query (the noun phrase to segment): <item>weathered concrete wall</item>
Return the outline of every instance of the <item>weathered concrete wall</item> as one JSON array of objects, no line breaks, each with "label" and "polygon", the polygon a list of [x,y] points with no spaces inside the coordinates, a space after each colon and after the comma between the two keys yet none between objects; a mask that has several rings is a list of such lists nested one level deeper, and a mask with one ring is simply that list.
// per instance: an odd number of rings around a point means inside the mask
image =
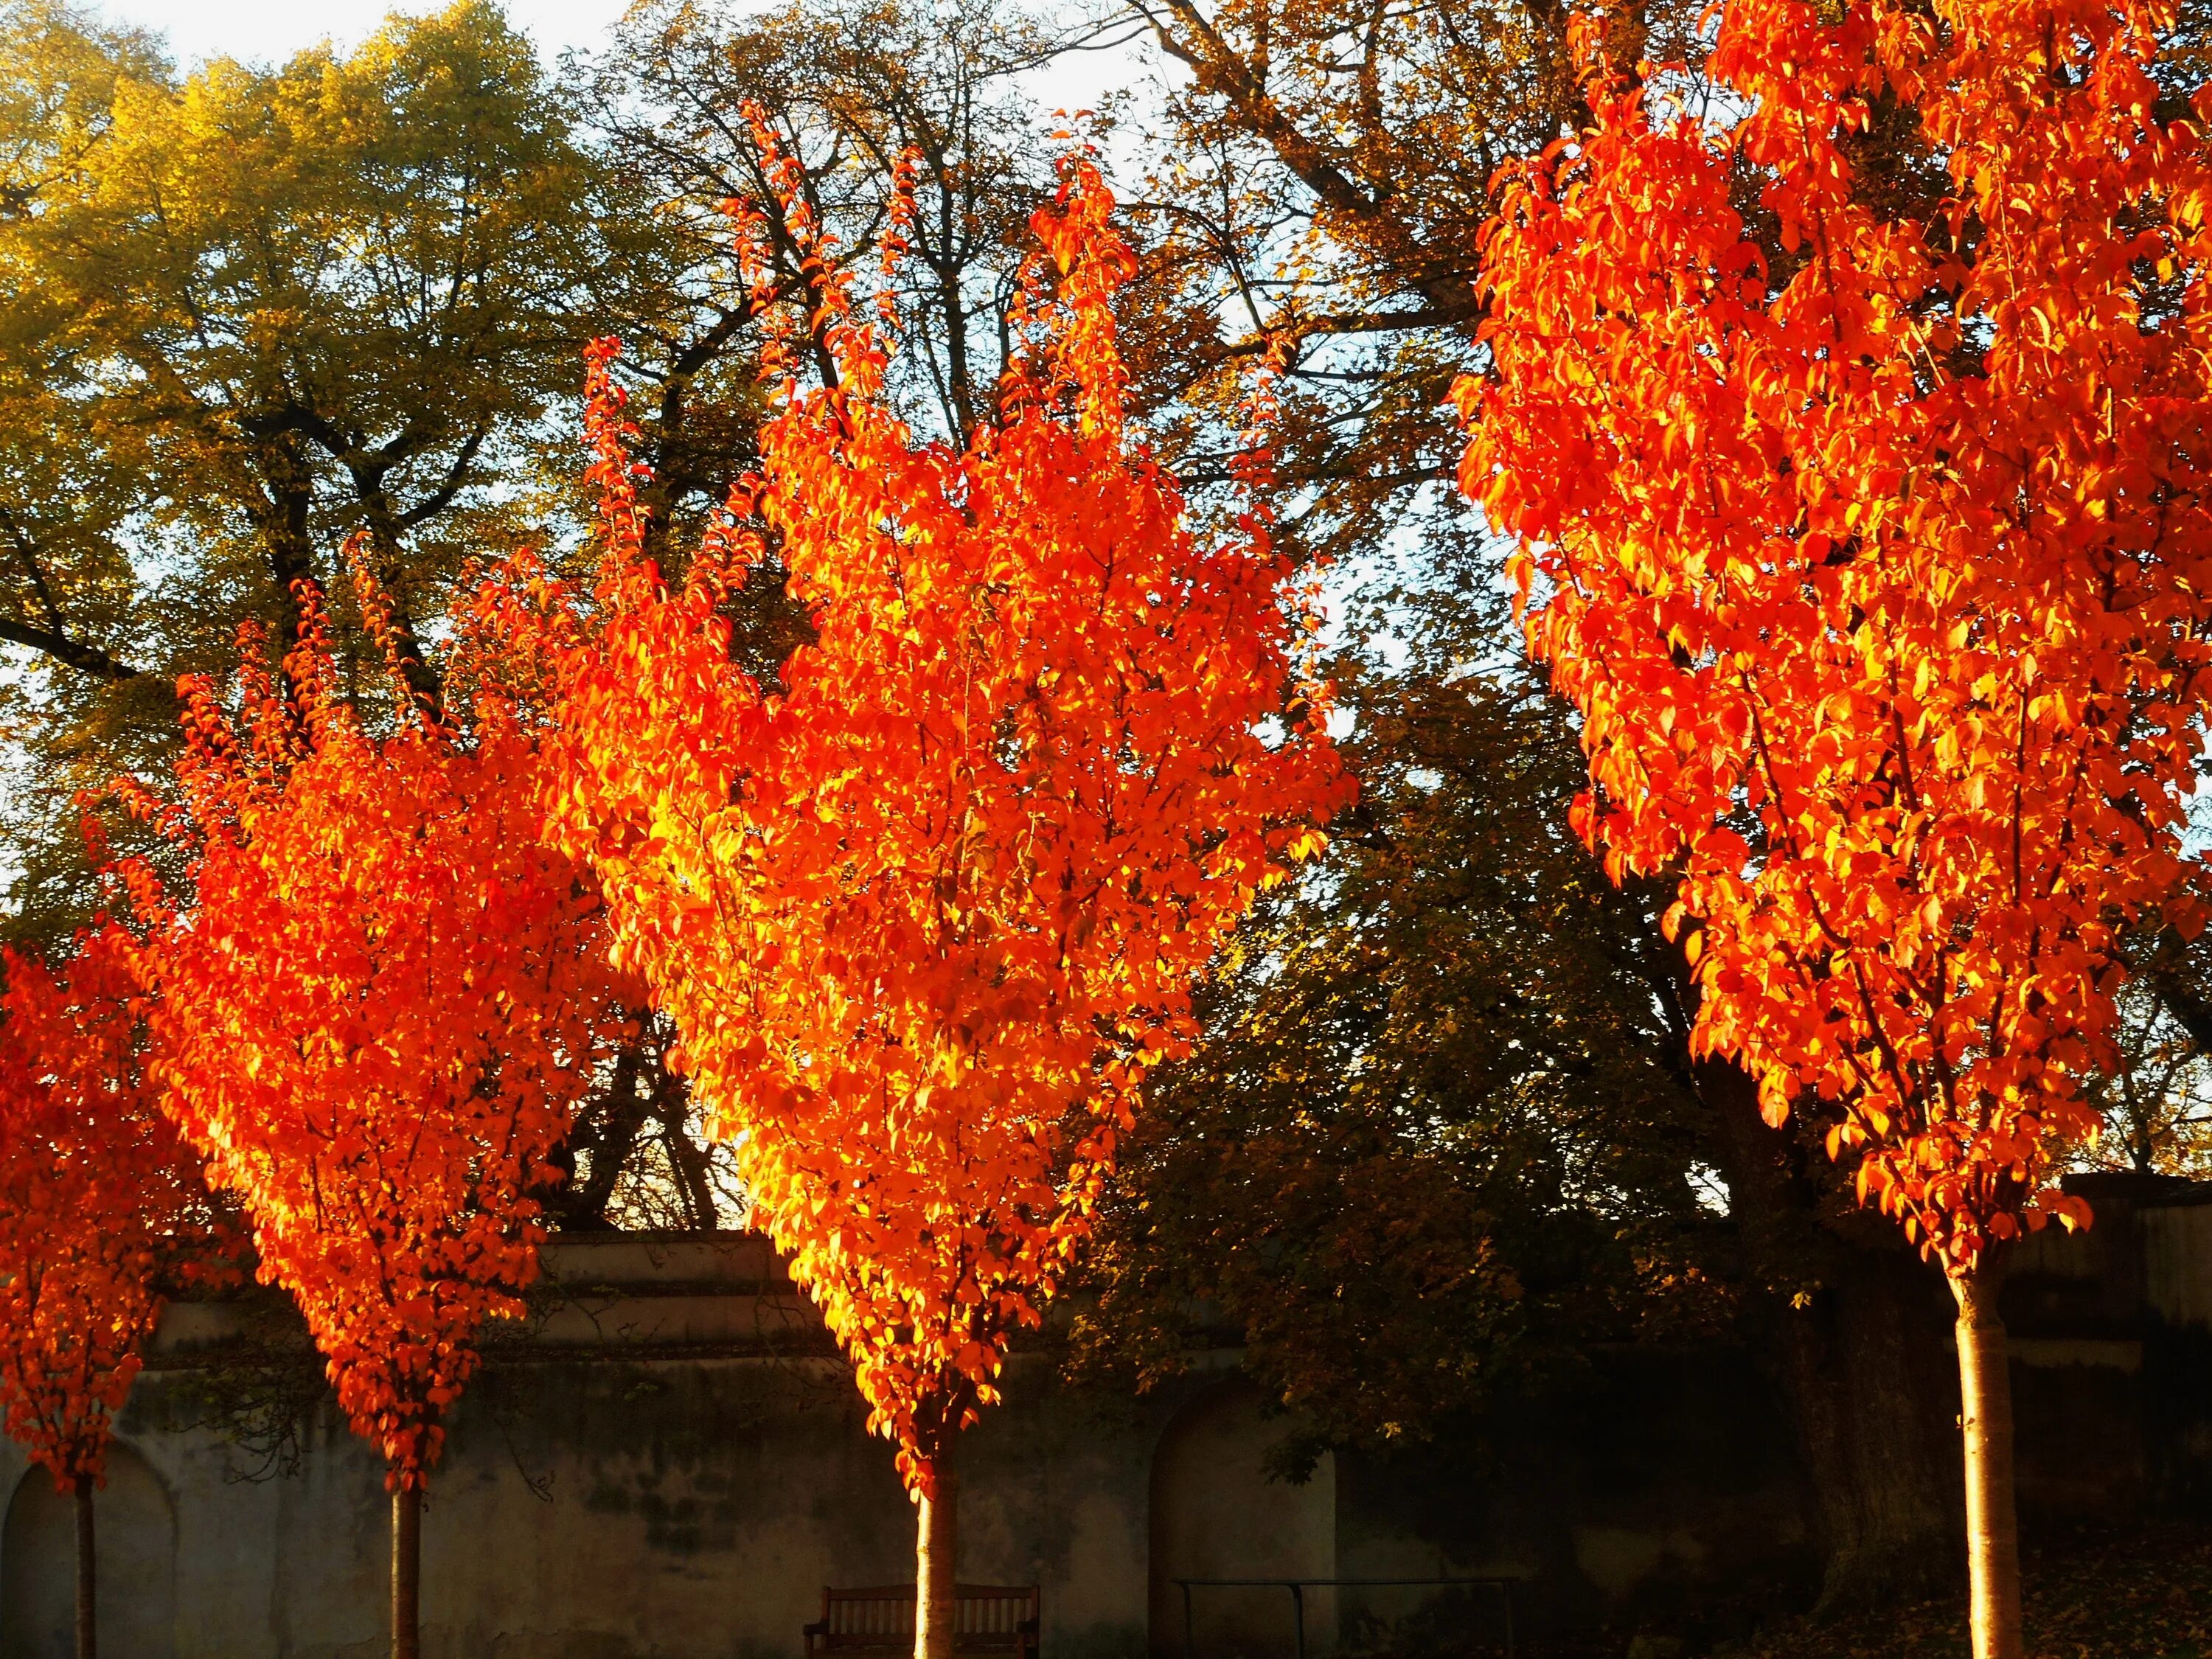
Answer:
[{"label": "weathered concrete wall", "polygon": [[[737,1659],[793,1654],[824,1584],[910,1581],[914,1519],[884,1442],[869,1437],[844,1368],[811,1339],[813,1329],[754,1241],[616,1242],[550,1252],[568,1293],[505,1342],[453,1417],[447,1457],[433,1481],[424,1517],[424,1650],[430,1659]],[[204,1422],[193,1358],[220,1351],[227,1333],[221,1308],[179,1308],[120,1423],[126,1455],[143,1460],[175,1519],[175,1659],[334,1659],[380,1650],[387,1504],[376,1460],[325,1407],[313,1419],[298,1474],[255,1482],[238,1479],[251,1461]],[[1042,1583],[1053,1652],[1068,1656],[1133,1654],[1144,1647],[1148,1452],[1171,1401],[1103,1423],[1033,1364],[1011,1381],[1016,1403],[969,1437],[963,1575],[974,1581]],[[0,1612],[0,1653],[66,1652],[65,1622],[33,1639],[51,1601],[66,1613],[67,1516],[35,1475],[17,1496],[0,1582],[36,1581],[9,1601],[40,1601],[21,1620]],[[102,1501],[119,1516],[109,1570],[120,1582],[132,1573],[133,1495],[118,1489]],[[23,1460],[11,1447],[0,1456],[0,1490],[16,1489]]]},{"label": "weathered concrete wall", "polygon": [[[1342,1577],[1516,1576],[1515,1614],[1523,1633],[1665,1620],[1682,1607],[1802,1602],[1818,1578],[1808,1500],[1793,1445],[1771,1389],[1744,1351],[1721,1346],[1625,1349],[1603,1355],[1581,1387],[1546,1397],[1501,1403],[1466,1445],[1448,1455],[1430,1446],[1390,1456],[1339,1455],[1337,1558]],[[1503,1622],[1495,1593],[1473,1590],[1422,1610],[1403,1593],[1344,1591],[1344,1633],[1360,1642],[1395,1626],[1413,1653],[1463,1628],[1495,1635]]]},{"label": "weathered concrete wall", "polygon": [[2031,1519],[2119,1516],[2144,1510],[2212,1510],[2212,1185],[2123,1176],[2091,1176],[2068,1182],[2094,1206],[2096,1224],[2080,1235],[2049,1231],[2025,1242],[2012,1266],[2002,1304],[2013,1347],[2021,1503]]},{"label": "weathered concrete wall", "polygon": [[[1268,1480],[1265,1455],[1283,1432],[1224,1352],[1204,1356],[1176,1386],[1136,1401],[1073,1392],[1042,1357],[1012,1366],[1006,1401],[967,1438],[962,1498],[963,1578],[1042,1586],[1048,1659],[1130,1659],[1183,1651],[1182,1578],[1516,1577],[1513,1606],[1523,1632],[1805,1593],[1816,1571],[1803,1480],[1771,1392],[1749,1355],[1721,1346],[1605,1354],[1579,1389],[1500,1407],[1461,1444],[1384,1455],[1340,1451],[1299,1486]],[[526,1328],[503,1331],[458,1412],[425,1516],[425,1653],[438,1659],[794,1659],[823,1585],[911,1581],[912,1510],[820,1326],[758,1240],[614,1238],[562,1243],[547,1253],[553,1285]],[[387,1510],[376,1462],[323,1404],[310,1419],[296,1475],[248,1481],[255,1461],[210,1420],[207,1384],[251,1324],[235,1304],[175,1307],[123,1418],[114,1482],[100,1500],[109,1659],[362,1659],[382,1651]],[[2009,1292],[2025,1506],[2063,1513],[2203,1502],[2212,1491],[2212,1206],[2200,1188],[2089,1183],[2100,1224],[2084,1237],[2042,1237],[2022,1250]],[[68,1511],[12,1447],[0,1446],[0,1659],[60,1659],[68,1652]],[[1498,1591],[1313,1590],[1305,1606],[1310,1650],[1498,1630]],[[1286,1590],[1200,1589],[1191,1626],[1202,1659],[1285,1659],[1292,1647]]]},{"label": "weathered concrete wall", "polygon": [[[759,1240],[726,1237],[564,1242],[547,1253],[552,1289],[525,1329],[503,1332],[459,1409],[425,1513],[424,1651],[439,1659],[787,1659],[825,1585],[911,1581],[912,1515],[884,1442],[869,1437],[847,1372]],[[1050,1659],[1121,1659],[1183,1651],[1182,1578],[1519,1576],[1522,1627],[1583,1620],[1614,1601],[1753,1564],[1786,1572],[1803,1553],[1800,1496],[1758,1379],[1737,1355],[1626,1356],[1589,1396],[1508,1413],[1477,1450],[1329,1458],[1301,1486],[1269,1480],[1264,1459],[1283,1430],[1223,1352],[1200,1357],[1180,1383],[1139,1401],[1071,1392],[1043,1358],[1013,1364],[1005,1406],[988,1413],[963,1449],[963,1577],[1041,1586]],[[252,1481],[257,1463],[210,1419],[207,1384],[252,1325],[235,1304],[175,1307],[121,1421],[116,1482],[100,1499],[113,1659],[366,1659],[382,1645],[387,1507],[376,1462],[323,1404],[309,1419],[296,1474]],[[59,1659],[67,1653],[68,1516],[44,1480],[0,1448],[0,1494],[13,1492],[0,1545],[0,1659]],[[1305,1607],[1310,1651],[1423,1617],[1496,1626],[1496,1591],[1452,1599],[1419,1589],[1312,1592]],[[1293,1644],[1287,1591],[1199,1589],[1191,1627],[1206,1659],[1288,1655]]]},{"label": "weathered concrete wall", "polygon": [[[161,1657],[174,1651],[176,1520],[165,1486],[143,1459],[127,1446],[118,1446],[108,1462],[106,1494],[100,1515],[102,1544],[115,1568],[100,1585],[99,1609],[102,1634],[111,1654]],[[0,1533],[0,1652],[74,1654],[74,1516],[71,1504],[40,1471],[19,1486]]]},{"label": "weathered concrete wall", "polygon": [[1195,1653],[1212,1654],[1285,1651],[1295,1646],[1292,1621],[1303,1609],[1306,1633],[1316,1652],[1327,1652],[1334,1645],[1339,1610],[1334,1593],[1305,1586],[1296,1601],[1284,1586],[1211,1585],[1186,1589],[1178,1579],[1332,1578],[1339,1576],[1336,1459],[1325,1455],[1309,1480],[1294,1486],[1266,1478],[1265,1458],[1282,1428],[1266,1416],[1258,1392],[1249,1385],[1232,1381],[1192,1398],[1161,1433],[1152,1455],[1149,1487],[1149,1626],[1159,1650],[1179,1653],[1186,1639]]}]

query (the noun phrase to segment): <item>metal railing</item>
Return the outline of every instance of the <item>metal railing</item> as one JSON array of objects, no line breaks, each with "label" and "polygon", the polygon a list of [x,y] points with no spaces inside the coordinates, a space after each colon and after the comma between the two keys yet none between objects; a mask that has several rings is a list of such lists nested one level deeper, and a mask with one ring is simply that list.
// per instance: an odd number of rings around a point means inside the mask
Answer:
[{"label": "metal railing", "polygon": [[1417,1578],[1174,1578],[1182,1593],[1184,1615],[1184,1659],[1194,1659],[1194,1621],[1192,1593],[1194,1589],[1226,1588],[1279,1588],[1290,1591],[1293,1607],[1297,1659],[1305,1659],[1304,1591],[1309,1589],[1449,1587],[1492,1587],[1498,1591],[1502,1612],[1505,1659],[1515,1659],[1515,1638],[1511,1587],[1521,1579],[1509,1577]]}]

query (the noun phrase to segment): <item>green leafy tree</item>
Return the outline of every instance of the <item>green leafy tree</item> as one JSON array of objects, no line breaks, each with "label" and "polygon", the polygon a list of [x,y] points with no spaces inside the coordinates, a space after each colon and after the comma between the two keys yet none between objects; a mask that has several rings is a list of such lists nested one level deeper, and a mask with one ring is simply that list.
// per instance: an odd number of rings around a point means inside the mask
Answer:
[{"label": "green leafy tree", "polygon": [[1352,681],[1363,799],[1337,837],[1329,868],[1278,900],[1243,932],[1214,992],[1199,1052],[1158,1079],[1130,1146],[1099,1245],[1097,1303],[1077,1333],[1079,1364],[1149,1382],[1179,1366],[1196,1340],[1193,1307],[1245,1348],[1245,1365],[1302,1425],[1284,1448],[1298,1464],[1328,1443],[1381,1443],[1462,1430],[1498,1389],[1577,1370],[1592,1342],[1719,1328],[1729,1318],[1729,1246],[1700,1174],[1706,1152],[1676,1018],[1650,988],[1667,962],[1638,896],[1613,890],[1564,823],[1581,763],[1571,734],[1531,684],[1464,671],[1433,649],[1405,668]]},{"label": "green leafy tree", "polygon": [[55,0],[19,0],[0,9],[0,638],[16,648],[0,709],[24,775],[6,799],[18,929],[51,932],[85,889],[66,829],[68,796],[119,769],[157,768],[177,672],[216,665],[239,620],[287,621],[294,582],[327,577],[343,536],[364,530],[405,644],[440,614],[456,573],[478,549],[517,540],[546,414],[577,386],[580,343],[602,325],[611,250],[645,235],[577,127],[574,100],[488,0],[393,21],[350,54],[318,47],[271,70],[220,60],[179,79],[144,36],[106,29]]},{"label": "green leafy tree", "polygon": [[1360,725],[1346,745],[1364,792],[1320,873],[1255,919],[1218,989],[1197,1055],[1162,1077],[1102,1224],[1091,1307],[1075,1334],[1078,1374],[1146,1384],[1176,1369],[1195,1340],[1241,1343],[1255,1379],[1296,1413],[1282,1447],[1293,1467],[1329,1443],[1386,1443],[1455,1431],[1501,1389],[1571,1385],[1595,1343],[1723,1331],[1749,1344],[1789,1408],[1814,1486],[1827,1603],[1924,1583],[1928,1542],[1948,1535],[1956,1393],[1945,1340],[1949,1306],[1891,1229],[1861,1214],[1813,1134],[1762,1123],[1745,1073],[1687,1051],[1695,1002],[1680,957],[1659,937],[1655,890],[1614,890],[1565,826],[1583,764],[1571,721],[1502,668],[1489,598],[1427,577],[1425,586],[1387,595],[1387,632],[1358,642],[1343,694]]}]

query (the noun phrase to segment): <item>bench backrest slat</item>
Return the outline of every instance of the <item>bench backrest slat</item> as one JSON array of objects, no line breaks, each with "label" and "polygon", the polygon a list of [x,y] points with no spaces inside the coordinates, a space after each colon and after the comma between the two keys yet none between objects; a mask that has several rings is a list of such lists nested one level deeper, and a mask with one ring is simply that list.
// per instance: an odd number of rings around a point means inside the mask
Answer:
[{"label": "bench backrest slat", "polygon": [[[841,1589],[824,1588],[823,1626],[830,1644],[836,1646],[878,1647],[912,1640],[916,1620],[916,1589],[911,1584]],[[1036,1586],[959,1585],[956,1595],[954,1627],[956,1638],[976,1638],[991,1648],[1023,1646],[1023,1626],[1038,1618],[1040,1588]]]},{"label": "bench backrest slat", "polygon": [[957,1601],[956,1630],[962,1634],[994,1635],[1013,1635],[1022,1621],[1031,1615],[1032,1598],[1027,1592],[994,1593],[961,1596]]}]

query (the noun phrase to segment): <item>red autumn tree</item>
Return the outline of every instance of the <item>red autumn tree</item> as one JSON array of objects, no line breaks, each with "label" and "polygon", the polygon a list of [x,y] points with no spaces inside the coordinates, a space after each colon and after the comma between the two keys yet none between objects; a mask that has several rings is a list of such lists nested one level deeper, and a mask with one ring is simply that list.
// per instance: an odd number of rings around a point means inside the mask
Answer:
[{"label": "red autumn tree", "polygon": [[[477,1332],[489,1316],[520,1315],[544,1228],[532,1190],[546,1183],[594,1059],[595,1023],[611,1005],[598,902],[579,869],[539,839],[536,734],[514,707],[489,696],[432,713],[392,664],[397,720],[381,738],[338,696],[319,594],[302,586],[301,638],[272,677],[251,630],[243,641],[234,720],[204,680],[183,682],[188,746],[178,769],[183,802],[167,816],[192,848],[195,901],[156,940],[158,1064],[169,1111],[207,1158],[210,1182],[235,1195],[252,1228],[263,1279],[283,1285],[300,1304],[352,1428],[382,1453],[393,1498],[393,1653],[416,1652],[420,1494],[441,1447],[441,1418],[477,1366]],[[363,614],[380,630],[383,602],[363,580]]]},{"label": "red autumn tree", "polygon": [[[1079,1239],[1149,1064],[1188,1042],[1191,983],[1259,890],[1314,849],[1341,777],[1302,665],[1303,614],[1256,515],[1232,545],[1195,540],[1180,494],[1127,428],[1109,302],[1133,262],[1109,227],[1111,198],[1086,163],[1033,222],[1040,243],[1000,418],[959,447],[917,442],[884,397],[890,313],[858,314],[838,281],[823,278],[811,327],[838,371],[835,386],[786,391],[762,438],[763,464],[675,588],[641,555],[643,519],[606,346],[594,356],[591,419],[607,543],[596,636],[571,665],[558,820],[605,883],[621,959],[641,971],[682,1035],[684,1061],[769,1231],[825,1313],[919,1506],[917,1652],[938,1659],[951,1651],[955,1440],[996,1393],[1009,1334],[1036,1325]],[[817,631],[766,689],[732,664],[720,605],[773,548]]]},{"label": "red autumn tree", "polygon": [[2179,830],[2203,742],[2212,576],[2206,416],[2205,172],[2197,121],[2152,78],[2162,13],[2144,3],[1729,0],[1705,74],[1715,95],[1680,100],[1687,73],[1632,82],[1597,59],[1598,24],[1581,31],[1595,125],[1511,179],[1485,251],[1494,380],[1461,388],[1474,430],[1461,477],[1496,530],[1511,536],[1530,648],[1580,710],[1592,781],[1578,823],[1612,867],[1679,877],[1674,911],[1702,997],[1694,1042],[1754,1072],[1768,1118],[1815,1112],[1866,1200],[1895,1218],[1948,1275],[1957,1300],[1976,1655],[2014,1659],[2021,1650],[2005,1348],[1994,1298],[2008,1244],[2046,1221],[2089,1218],[2052,1181],[2070,1148],[2096,1130],[2081,1084],[2110,1054],[2118,933],[2160,914],[2196,926]]},{"label": "red autumn tree", "polygon": [[74,1500],[77,1541],[76,1638],[79,1659],[92,1659],[97,1647],[94,1490],[102,1483],[113,1417],[127,1395],[163,1305],[163,1288],[187,1273],[210,1242],[208,1205],[195,1161],[163,1115],[144,1069],[144,1022],[135,969],[136,941],[112,925],[82,934],[58,971],[30,954],[0,951],[0,1400],[7,1431]]}]

